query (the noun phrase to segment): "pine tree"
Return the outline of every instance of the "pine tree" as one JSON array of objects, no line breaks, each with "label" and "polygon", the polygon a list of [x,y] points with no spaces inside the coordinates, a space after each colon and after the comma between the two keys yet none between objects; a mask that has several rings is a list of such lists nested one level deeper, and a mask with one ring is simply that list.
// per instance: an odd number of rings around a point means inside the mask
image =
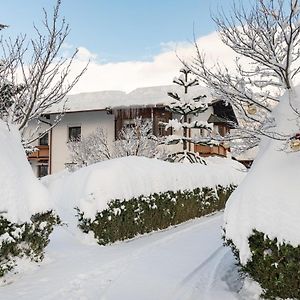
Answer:
[{"label": "pine tree", "polygon": [[179,93],[175,92],[168,92],[168,94],[173,100],[166,108],[174,114],[180,116],[179,120],[175,119],[170,120],[166,125],[166,129],[171,128],[182,133],[182,135],[171,135],[166,138],[166,144],[174,144],[182,142],[183,146],[183,152],[174,153],[169,156],[169,160],[174,161],[185,161],[205,163],[203,159],[193,152],[188,151],[188,144],[197,144],[196,140],[188,136],[189,129],[202,129],[210,132],[212,129],[210,125],[206,122],[195,120],[195,116],[204,112],[208,109],[208,103],[205,101],[206,95],[199,95],[195,96],[194,93],[190,93],[190,88],[198,85],[198,80],[188,77],[191,72],[188,68],[183,67],[180,71],[181,75],[173,80],[173,82],[181,87],[182,92]]}]

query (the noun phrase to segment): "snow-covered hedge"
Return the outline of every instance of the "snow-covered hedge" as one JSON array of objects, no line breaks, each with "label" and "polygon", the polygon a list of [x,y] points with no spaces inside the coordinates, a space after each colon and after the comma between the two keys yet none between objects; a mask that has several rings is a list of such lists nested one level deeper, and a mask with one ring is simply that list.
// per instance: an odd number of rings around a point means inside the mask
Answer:
[{"label": "snow-covered hedge", "polygon": [[[140,157],[126,157],[98,163],[81,169],[71,174],[62,174],[60,176],[49,177],[43,180],[49,187],[57,206],[61,208],[59,214],[65,222],[74,222],[66,212],[70,212],[77,206],[80,217],[80,225],[87,232],[86,224],[96,224],[96,219],[101,218],[101,214],[113,219],[116,223],[110,222],[106,223],[105,217],[101,220],[108,226],[112,226],[106,230],[116,230],[116,224],[123,218],[139,218],[149,218],[153,213],[153,223],[145,227],[150,228],[157,226],[155,219],[164,216],[165,220],[160,221],[169,226],[180,221],[179,213],[169,222],[170,215],[176,214],[175,210],[179,210],[179,202],[186,206],[186,210],[190,207],[191,212],[181,211],[185,216],[181,218],[185,220],[196,216],[203,215],[203,211],[207,208],[206,199],[213,199],[210,207],[221,207],[220,203],[215,203],[217,198],[221,201],[216,194],[216,187],[220,186],[219,193],[224,188],[231,190],[231,185],[237,185],[245,175],[243,166],[233,160],[218,158],[207,158],[207,165],[195,164],[170,163],[155,159]],[[149,212],[149,216],[144,214],[144,209]],[[193,205],[198,208],[193,212]],[[156,205],[159,209],[150,209],[150,207],[155,208]],[[139,230],[133,229],[134,231],[140,234]],[[139,213],[134,211],[139,208]],[[118,212],[122,212],[121,216]],[[125,210],[127,211],[124,217]]]},{"label": "snow-covered hedge", "polygon": [[300,280],[300,265],[299,254],[300,236],[299,232],[300,224],[300,203],[299,199],[300,189],[299,183],[300,173],[299,163],[300,159],[300,153],[291,147],[292,138],[300,132],[299,125],[299,117],[296,113],[300,111],[300,86],[293,92],[288,92],[280,99],[280,103],[274,110],[273,115],[277,126],[271,129],[281,136],[292,137],[287,141],[273,140],[264,138],[260,146],[260,151],[249,173],[230,198],[225,208],[225,237],[233,246],[243,267],[261,286],[269,297],[295,298],[299,299],[299,293],[295,296],[295,285],[299,292]]},{"label": "snow-covered hedge", "polygon": [[44,257],[44,250],[50,241],[49,238],[54,226],[60,222],[58,217],[51,211],[44,213],[39,213],[32,216],[30,221],[23,223],[13,223],[0,216],[0,277],[4,275],[8,271],[12,270],[15,266],[18,259],[21,258],[28,258],[33,261],[37,262],[42,260]]},{"label": "snow-covered hedge", "polygon": [[16,260],[18,258],[26,257],[36,261],[42,259],[44,247],[49,243],[49,235],[53,229],[53,225],[57,223],[58,219],[52,211],[47,190],[35,177],[28,162],[23,148],[21,144],[21,138],[17,129],[12,125],[8,126],[5,122],[0,121],[0,190],[0,276],[15,266]]},{"label": "snow-covered hedge", "polygon": [[218,186],[214,188],[210,188],[206,187],[174,192],[170,191],[161,193],[155,193],[148,196],[141,196],[127,200],[116,199],[108,203],[108,208],[97,213],[94,219],[85,218],[83,213],[78,210],[79,222],[79,227],[86,233],[93,232],[94,236],[97,240],[99,244],[103,245],[121,240],[129,239],[141,234],[163,229],[179,224],[188,220],[207,215],[213,212],[223,209],[227,200],[236,186],[231,185],[226,187]]}]

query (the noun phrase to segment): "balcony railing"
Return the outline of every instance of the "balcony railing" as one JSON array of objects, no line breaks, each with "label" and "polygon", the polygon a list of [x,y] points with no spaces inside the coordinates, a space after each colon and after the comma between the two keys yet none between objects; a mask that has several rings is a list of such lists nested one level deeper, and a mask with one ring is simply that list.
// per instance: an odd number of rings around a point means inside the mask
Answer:
[{"label": "balcony railing", "polygon": [[225,147],[221,145],[217,146],[196,145],[195,145],[194,146],[194,151],[199,153],[200,155],[207,156],[215,156],[213,155],[225,157],[227,153],[227,151]]},{"label": "balcony railing", "polygon": [[29,154],[28,155],[28,159],[31,160],[45,160],[49,159],[49,146],[47,145],[39,145],[41,146],[36,146],[36,147],[38,150]]}]

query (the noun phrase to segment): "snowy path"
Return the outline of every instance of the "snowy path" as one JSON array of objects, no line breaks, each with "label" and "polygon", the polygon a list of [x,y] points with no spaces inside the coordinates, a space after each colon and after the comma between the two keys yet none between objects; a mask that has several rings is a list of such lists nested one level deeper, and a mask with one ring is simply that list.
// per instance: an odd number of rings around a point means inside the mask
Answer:
[{"label": "snowy path", "polygon": [[47,250],[47,260],[41,266],[17,275],[10,284],[0,287],[0,299],[7,300],[13,299],[24,300],[52,300],[56,299],[77,300],[195,300],[215,299],[230,300],[238,299],[222,278],[227,278],[229,282],[233,282],[231,288],[234,288],[235,271],[230,272],[233,265],[233,259],[229,250],[222,247],[221,233],[222,213],[214,216],[192,221],[166,231],[155,233],[126,242],[104,247],[96,245],[87,245],[73,236],[70,231],[65,228],[60,228],[53,234],[51,242]]}]

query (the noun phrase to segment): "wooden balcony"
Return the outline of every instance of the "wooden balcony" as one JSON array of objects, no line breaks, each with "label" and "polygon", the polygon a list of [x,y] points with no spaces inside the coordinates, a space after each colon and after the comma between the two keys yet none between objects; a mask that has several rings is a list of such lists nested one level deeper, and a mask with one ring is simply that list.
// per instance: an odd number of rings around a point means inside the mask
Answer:
[{"label": "wooden balcony", "polygon": [[226,157],[227,153],[227,151],[225,147],[221,145],[217,146],[196,145],[195,145],[194,146],[194,152],[200,153],[199,154],[202,156],[219,156]]},{"label": "wooden balcony", "polygon": [[43,160],[49,160],[49,146],[47,145],[39,145],[41,146],[36,146],[37,149],[38,147],[38,151],[33,152],[29,154],[28,155],[28,160],[38,160],[36,161]]}]

